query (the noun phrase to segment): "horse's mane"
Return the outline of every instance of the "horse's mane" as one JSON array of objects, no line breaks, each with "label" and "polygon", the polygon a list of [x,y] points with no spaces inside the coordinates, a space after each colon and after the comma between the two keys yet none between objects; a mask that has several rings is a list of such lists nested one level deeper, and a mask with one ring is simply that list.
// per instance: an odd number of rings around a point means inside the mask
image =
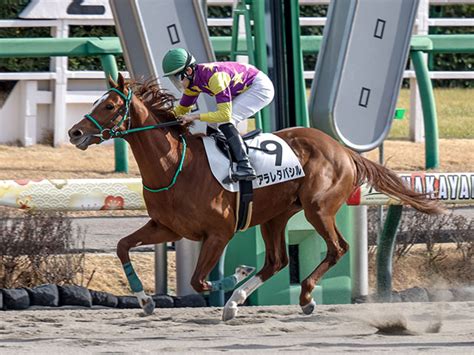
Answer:
[{"label": "horse's mane", "polygon": [[[174,103],[176,100],[175,96],[159,86],[155,77],[151,79],[138,81],[139,80],[131,80],[127,83],[132,89],[135,96],[143,102],[143,103],[160,122],[167,122],[177,120],[173,111]],[[177,125],[178,126],[168,127],[173,131],[182,134],[189,132],[187,126]]]}]

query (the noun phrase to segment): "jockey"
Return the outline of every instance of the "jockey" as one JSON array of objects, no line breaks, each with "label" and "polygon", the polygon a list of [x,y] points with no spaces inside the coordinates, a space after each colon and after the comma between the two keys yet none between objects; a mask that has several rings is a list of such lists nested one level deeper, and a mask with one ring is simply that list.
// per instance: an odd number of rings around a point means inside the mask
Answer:
[{"label": "jockey", "polygon": [[[163,73],[183,94],[178,105],[174,109],[176,115],[184,124],[197,120],[207,122],[209,126],[219,129],[226,138],[232,153],[237,161],[237,170],[231,178],[237,180],[252,180],[256,178],[256,173],[249,161],[244,142],[236,127],[239,123],[245,121],[270,103],[274,95],[274,88],[270,79],[262,72],[253,66],[234,62],[197,63],[194,57],[186,49],[176,48],[167,52],[162,62]],[[202,92],[215,97],[218,111],[198,114],[190,114],[192,107],[196,102],[198,97]]]}]

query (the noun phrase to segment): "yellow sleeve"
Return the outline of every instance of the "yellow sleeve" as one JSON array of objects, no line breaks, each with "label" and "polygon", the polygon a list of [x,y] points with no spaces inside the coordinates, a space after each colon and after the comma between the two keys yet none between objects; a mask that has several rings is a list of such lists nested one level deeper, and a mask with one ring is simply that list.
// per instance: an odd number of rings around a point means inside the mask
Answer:
[{"label": "yellow sleeve", "polygon": [[179,104],[175,106],[173,110],[175,114],[175,116],[180,116],[188,113],[191,111],[192,107],[195,103],[200,93],[195,91],[190,90],[187,88],[184,92],[182,97],[180,100]]},{"label": "yellow sleeve", "polygon": [[231,121],[232,113],[232,107],[230,87],[231,79],[230,75],[224,72],[215,72],[209,80],[208,87],[210,91],[214,94],[217,104],[217,111],[200,114],[200,120],[202,121],[214,123],[223,123]]},{"label": "yellow sleeve", "polygon": [[222,123],[229,122],[231,121],[232,113],[232,103],[230,102],[223,102],[225,103],[221,103],[217,104],[217,106],[218,110],[213,112],[204,113],[200,114],[200,120],[205,122],[216,123]]},{"label": "yellow sleeve", "polygon": [[184,115],[190,112],[192,108],[192,106],[190,106],[186,107],[179,104],[173,108],[173,111],[176,117]]}]

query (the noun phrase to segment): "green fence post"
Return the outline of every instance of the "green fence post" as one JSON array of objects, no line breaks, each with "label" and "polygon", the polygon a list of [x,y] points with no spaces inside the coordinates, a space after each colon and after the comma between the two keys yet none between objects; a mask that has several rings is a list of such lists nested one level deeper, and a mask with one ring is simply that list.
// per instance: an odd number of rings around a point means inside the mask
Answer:
[{"label": "green fence post", "polygon": [[419,88],[425,128],[425,158],[426,160],[425,169],[431,169],[439,167],[438,134],[438,129],[436,109],[432,85],[427,65],[423,57],[422,51],[412,51],[411,56],[413,63]]},{"label": "green fence post", "polygon": [[[255,52],[255,59],[256,67],[268,75],[267,55],[265,32],[265,1],[261,0],[253,0],[250,6],[254,23]],[[270,113],[268,105],[261,112],[262,128],[264,132],[271,132]]]},{"label": "green fence post", "polygon": [[295,94],[294,96],[296,101],[295,105],[296,125],[304,127],[310,127],[308,114],[308,110],[306,96],[306,90],[304,77],[303,58],[301,48],[301,35],[299,19],[300,14],[298,1],[292,1],[290,4],[291,35],[293,48],[291,48],[292,58],[292,64],[293,76],[295,85],[294,90]]},{"label": "green fence post", "polygon": [[[115,163],[115,172],[121,172],[128,173],[128,149],[127,144],[125,140],[120,138],[114,139]],[[106,77],[107,84],[109,75],[112,79],[117,80],[118,74],[118,70],[115,58],[115,56],[111,54],[101,55],[100,57],[102,66],[104,70]]]},{"label": "green fence post", "polygon": [[[252,30],[251,25],[250,10],[247,9],[247,4],[248,0],[239,0],[239,1],[233,11],[233,19],[231,43],[231,48],[230,57],[232,61],[236,60],[237,55],[246,55],[250,64],[256,65],[255,60],[255,52],[253,42]],[[245,25],[245,49],[238,50],[240,41],[239,35],[239,22],[240,16],[243,16]],[[262,118],[261,112],[257,112],[254,117],[255,119],[255,124],[256,128],[262,129]]]},{"label": "green fence post", "polygon": [[377,292],[379,300],[387,301],[391,301],[392,283],[392,259],[395,246],[397,230],[400,222],[403,207],[402,205],[389,206],[383,231],[378,242],[376,258],[377,268]]}]

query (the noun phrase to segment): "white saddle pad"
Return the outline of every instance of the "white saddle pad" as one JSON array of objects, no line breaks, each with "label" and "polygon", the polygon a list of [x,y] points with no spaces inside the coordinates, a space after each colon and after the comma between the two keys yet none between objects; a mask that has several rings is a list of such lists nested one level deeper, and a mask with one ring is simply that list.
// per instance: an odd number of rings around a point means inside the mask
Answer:
[{"label": "white saddle pad", "polygon": [[[266,133],[262,133],[250,140],[246,140],[246,143],[249,147],[249,157],[252,165],[256,171],[257,177],[253,182],[253,188],[255,189],[299,178],[305,176],[304,172],[298,159],[288,144],[282,139],[274,134]],[[228,157],[221,152],[217,147],[214,139],[207,137],[202,137],[211,170],[214,176],[219,182],[223,188],[229,191],[235,192],[239,191],[239,183],[226,183],[222,182],[229,176],[229,164]],[[250,148],[255,147],[268,150],[270,152],[265,152]],[[234,162],[234,170],[237,165]]]}]

